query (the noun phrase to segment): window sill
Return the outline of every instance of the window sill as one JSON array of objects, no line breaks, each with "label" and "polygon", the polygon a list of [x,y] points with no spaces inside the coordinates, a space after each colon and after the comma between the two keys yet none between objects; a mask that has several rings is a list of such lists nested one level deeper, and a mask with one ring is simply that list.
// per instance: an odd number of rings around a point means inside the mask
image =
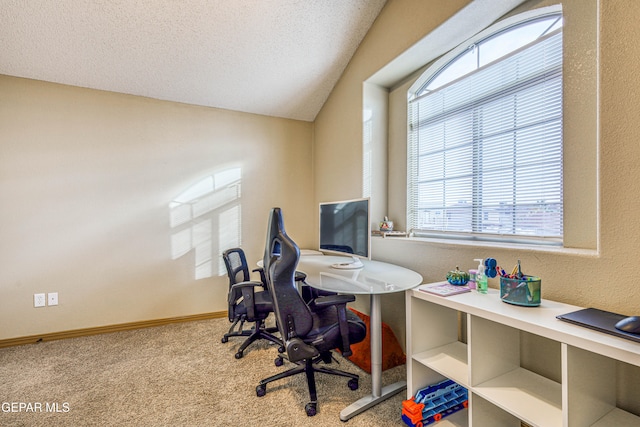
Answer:
[{"label": "window sill", "polygon": [[505,250],[514,250],[575,256],[594,258],[600,257],[598,250],[594,249],[571,248],[559,246],[551,246],[527,244],[499,242],[493,242],[461,239],[457,240],[441,239],[429,237],[384,237],[373,236],[378,241],[399,241],[406,242],[410,244],[423,245],[440,246],[448,248],[457,247],[490,248]]}]

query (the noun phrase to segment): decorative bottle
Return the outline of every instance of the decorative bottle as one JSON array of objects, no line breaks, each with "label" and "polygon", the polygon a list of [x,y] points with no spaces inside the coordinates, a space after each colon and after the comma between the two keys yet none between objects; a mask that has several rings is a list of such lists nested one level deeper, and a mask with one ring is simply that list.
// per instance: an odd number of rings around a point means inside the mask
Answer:
[{"label": "decorative bottle", "polygon": [[488,290],[488,280],[486,274],[485,276],[485,271],[483,263],[483,259],[473,259],[479,262],[478,269],[477,267],[476,284],[477,290],[479,293],[486,294]]}]

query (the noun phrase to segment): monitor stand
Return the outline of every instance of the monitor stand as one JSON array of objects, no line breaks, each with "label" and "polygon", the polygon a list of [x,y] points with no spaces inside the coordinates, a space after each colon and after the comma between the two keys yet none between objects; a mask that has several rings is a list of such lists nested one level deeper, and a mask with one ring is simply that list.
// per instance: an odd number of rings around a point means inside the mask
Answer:
[{"label": "monitor stand", "polygon": [[331,265],[332,268],[339,269],[348,270],[359,269],[364,267],[364,265],[361,260],[357,257],[353,256],[351,261],[346,262],[342,263],[335,263]]}]

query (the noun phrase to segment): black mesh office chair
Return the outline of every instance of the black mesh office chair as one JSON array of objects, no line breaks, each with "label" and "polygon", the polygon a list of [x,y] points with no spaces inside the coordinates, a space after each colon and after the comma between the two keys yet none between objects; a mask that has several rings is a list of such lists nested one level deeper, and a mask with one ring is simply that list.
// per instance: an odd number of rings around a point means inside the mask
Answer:
[{"label": "black mesh office chair", "polygon": [[318,357],[328,364],[332,361],[331,351],[336,348],[340,349],[345,357],[351,355],[350,344],[360,342],[365,338],[366,330],[364,322],[346,308],[346,304],[356,298],[352,295],[335,295],[316,298],[313,303],[314,311],[303,300],[295,285],[295,271],[299,258],[299,249],[293,240],[288,237],[285,231],[281,210],[275,207],[271,212],[269,220],[269,245],[271,258],[267,285],[273,299],[273,305],[279,329],[284,342],[288,360],[298,365],[287,371],[262,380],[256,388],[256,392],[259,397],[265,395],[267,384],[277,380],[301,373],[306,374],[310,398],[310,402],[304,407],[308,416],[316,415],[317,408],[317,396],[314,372],[318,372],[350,378],[347,385],[353,390],[358,389],[358,375],[328,368],[315,363]]},{"label": "black mesh office chair", "polygon": [[[276,327],[269,328],[265,327],[265,320],[273,310],[272,298],[266,289],[260,290],[264,283],[250,280],[250,274],[244,251],[240,248],[234,248],[224,251],[223,256],[229,280],[228,309],[229,320],[232,324],[228,332],[223,337],[221,341],[226,343],[230,337],[240,336],[247,337],[240,347],[235,355],[236,359],[242,358],[245,350],[250,344],[259,339],[266,339],[282,346],[282,340],[273,333],[279,332]],[[245,322],[253,323],[252,328],[247,330],[243,329]]]}]

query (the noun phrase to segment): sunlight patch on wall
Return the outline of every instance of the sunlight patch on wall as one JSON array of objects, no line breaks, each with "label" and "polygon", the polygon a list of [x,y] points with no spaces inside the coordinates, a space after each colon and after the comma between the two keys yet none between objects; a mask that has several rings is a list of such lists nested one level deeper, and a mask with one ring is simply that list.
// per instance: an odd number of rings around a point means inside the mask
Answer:
[{"label": "sunlight patch on wall", "polygon": [[205,178],[189,187],[169,203],[170,225],[174,231],[171,236],[171,251],[172,259],[178,259],[194,251],[194,274],[196,280],[226,274],[226,270],[221,258],[223,250],[241,245],[241,167],[225,169]]},{"label": "sunlight patch on wall", "polygon": [[[226,210],[220,213],[218,224],[218,247],[224,249],[238,247],[241,245],[240,237],[241,223],[241,219],[240,204],[233,206],[231,206]],[[222,256],[222,251],[220,251],[220,256],[218,256],[218,271],[222,273],[219,275],[226,274],[226,268]]]}]

